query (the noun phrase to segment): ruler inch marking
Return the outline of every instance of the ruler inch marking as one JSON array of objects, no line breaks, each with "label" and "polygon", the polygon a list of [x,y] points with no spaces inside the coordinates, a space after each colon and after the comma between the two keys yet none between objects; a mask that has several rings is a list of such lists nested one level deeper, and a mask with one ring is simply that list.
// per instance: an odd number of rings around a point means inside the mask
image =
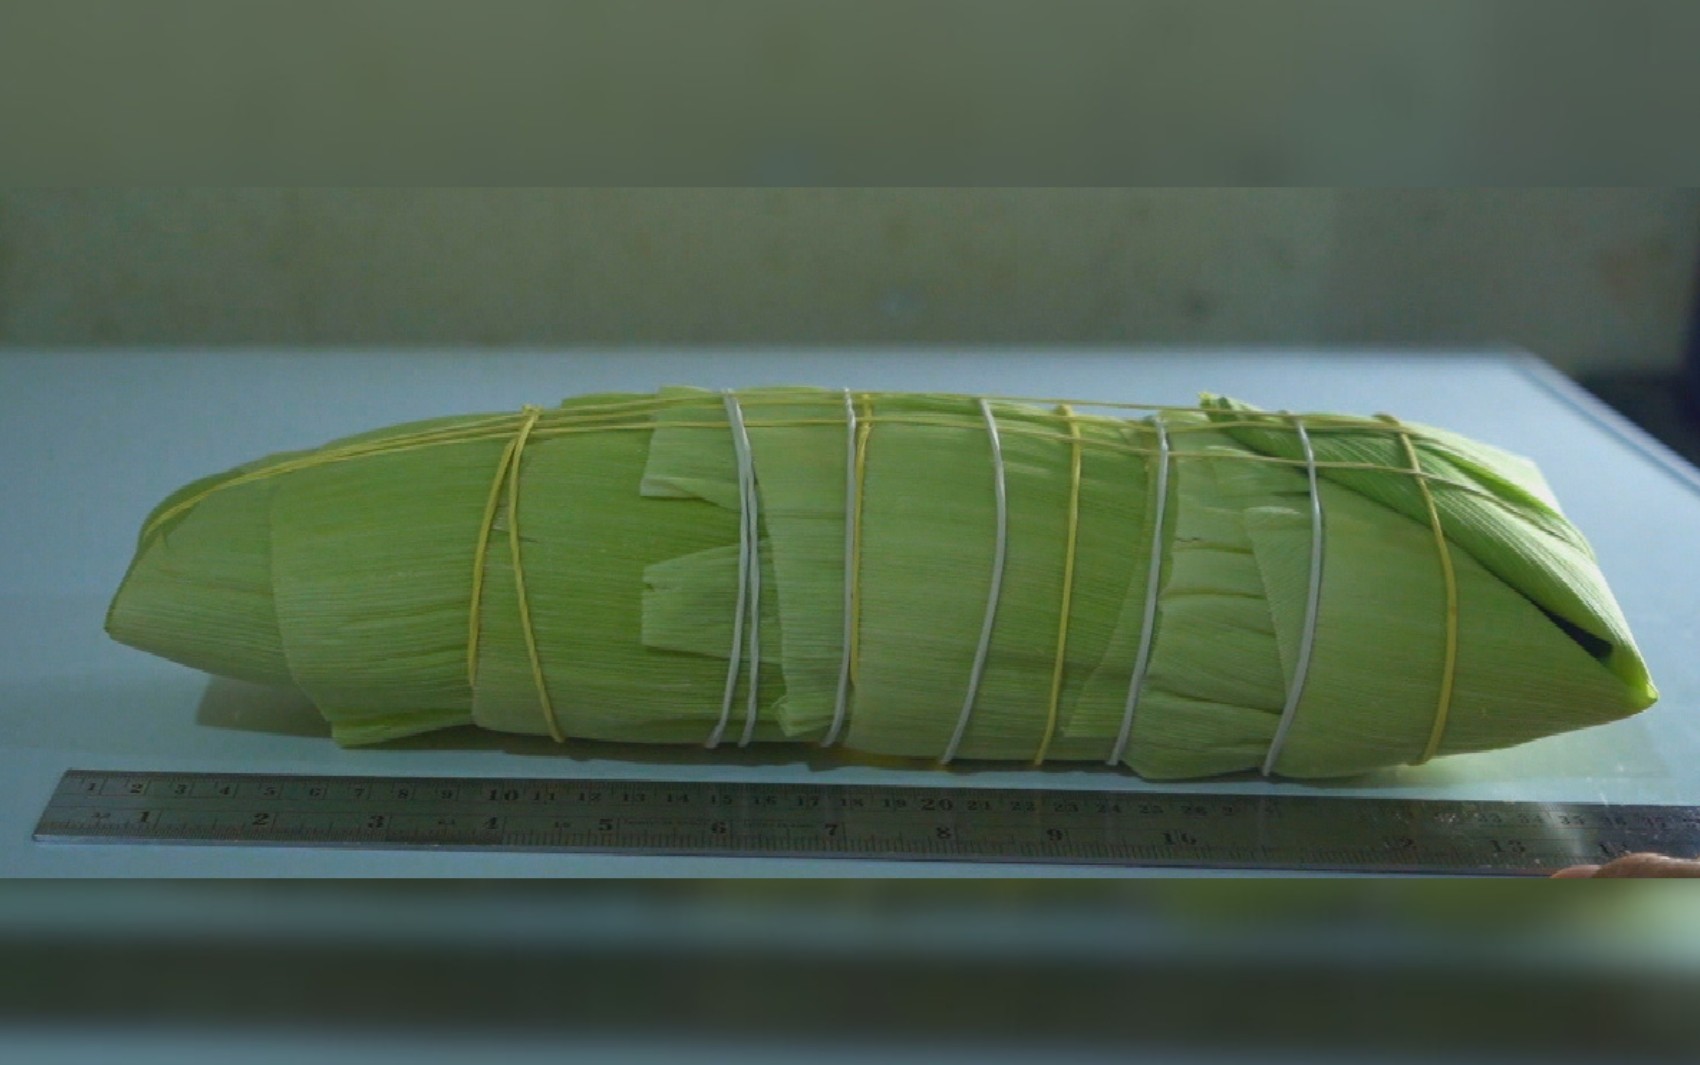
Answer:
[{"label": "ruler inch marking", "polygon": [[953,784],[854,784],[224,773],[72,769],[60,776],[33,834],[43,843],[119,843],[308,846],[381,849],[458,849],[594,853],[1033,863],[1360,872],[1531,874],[1638,850],[1700,850],[1700,807],[1328,796],[1302,793],[1111,792],[1019,786],[983,788]]}]

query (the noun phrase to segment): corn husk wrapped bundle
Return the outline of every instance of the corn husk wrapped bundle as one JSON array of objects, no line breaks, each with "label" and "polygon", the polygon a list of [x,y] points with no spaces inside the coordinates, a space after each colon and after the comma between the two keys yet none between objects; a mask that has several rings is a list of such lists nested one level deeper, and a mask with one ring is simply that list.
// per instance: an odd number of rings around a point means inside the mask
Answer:
[{"label": "corn husk wrapped bundle", "polygon": [[671,388],[654,395],[585,395],[553,409],[412,423],[268,458],[186,486],[155,509],[107,621],[115,639],[214,673],[301,689],[320,709],[343,744],[366,744],[459,725],[580,740],[726,745],[782,742],[936,760],[1084,761],[1125,765],[1148,777],[1177,778],[1246,770],[1315,778],[1495,748],[1627,716],[1657,698],[1645,666],[1589,549],[1529,462],[1445,431],[1374,418],[1269,413],[1215,396],[1192,408],[1120,408],[1092,415],[1065,403],[792,388],[723,393]]}]

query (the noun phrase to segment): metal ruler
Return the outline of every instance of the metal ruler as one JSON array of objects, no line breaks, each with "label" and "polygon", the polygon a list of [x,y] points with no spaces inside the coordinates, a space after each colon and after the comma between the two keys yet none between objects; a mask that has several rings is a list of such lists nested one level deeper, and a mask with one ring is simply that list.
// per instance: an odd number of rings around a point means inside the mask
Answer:
[{"label": "metal ruler", "polygon": [[1700,807],[1342,797],[1289,793],[1263,795],[808,783],[738,783],[506,778],[317,776],[72,770],[64,774],[34,832],[37,841],[487,849],[673,855],[772,856],[1338,871],[1530,874],[1641,851],[1688,855],[1700,853]]}]

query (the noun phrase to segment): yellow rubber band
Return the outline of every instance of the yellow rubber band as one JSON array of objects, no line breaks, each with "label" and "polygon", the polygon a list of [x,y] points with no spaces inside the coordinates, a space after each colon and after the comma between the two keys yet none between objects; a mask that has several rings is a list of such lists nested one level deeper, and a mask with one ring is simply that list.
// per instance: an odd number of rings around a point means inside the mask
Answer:
[{"label": "yellow rubber band", "polygon": [[[1432,492],[1426,480],[1421,476],[1414,478],[1424,499],[1437,547],[1438,556],[1445,585],[1446,605],[1446,625],[1443,669],[1435,716],[1427,742],[1421,755],[1413,764],[1420,765],[1430,760],[1437,752],[1444,736],[1454,689],[1457,657],[1459,612],[1457,582],[1449,545]],[[1414,473],[1421,473],[1420,460],[1410,436],[1402,432],[1399,436]]]},{"label": "yellow rubber band", "polygon": [[517,606],[531,669],[549,734],[558,743],[565,741],[552,705],[541,663],[529,608],[523,569],[518,513],[523,450],[541,411],[536,408],[527,408],[527,417],[513,443],[507,486],[507,511],[509,527],[509,538],[516,589]]},{"label": "yellow rubber band", "polygon": [[481,521],[475,546],[468,628],[467,676],[475,701],[479,645],[481,634],[481,606],[489,543],[498,506],[517,442],[517,435],[505,448],[498,463]]},{"label": "yellow rubber band", "polygon": [[513,415],[477,421],[471,430],[462,427],[461,435],[439,439],[435,434],[417,434],[324,450],[230,477],[184,499],[161,511],[144,525],[141,535],[143,541],[174,517],[191,509],[218,491],[291,473],[359,458],[399,453],[440,444],[499,438],[510,430],[502,426],[486,432],[482,427],[485,421],[512,424]]},{"label": "yellow rubber band", "polygon": [[1073,581],[1076,561],[1082,472],[1082,450],[1078,425],[1071,407],[1064,403],[1060,408],[1070,427],[1071,465],[1070,495],[1067,522],[1067,541],[1064,565],[1060,618],[1056,653],[1050,689],[1045,730],[1032,764],[1036,767],[1043,764],[1057,728],[1069,629]]},{"label": "yellow rubber band", "polygon": [[[299,471],[356,459],[401,453],[431,447],[503,438],[513,431],[515,415],[479,418],[454,428],[429,430],[329,449],[232,476],[172,504],[145,523],[140,538],[143,543],[172,520],[219,491]],[[613,431],[653,431],[659,428],[723,428],[723,422],[655,422],[653,414],[686,401],[671,400],[634,411],[586,415],[575,410],[553,409],[519,416],[533,425],[530,435],[538,438]],[[1514,509],[1514,505],[1486,488],[1431,473],[1368,462],[1314,462],[1316,468],[1402,474],[1471,494],[1501,508]],[[1375,420],[1345,416],[1306,415],[1303,422],[1310,431],[1367,431],[1379,427]],[[978,431],[980,423],[901,414],[876,419],[881,423],[911,426],[936,426]],[[1268,428],[1268,419],[1250,418],[1170,427],[1171,435],[1193,432],[1215,432],[1235,427]],[[1274,455],[1221,452],[1197,454],[1198,458],[1261,462],[1274,465],[1309,466],[1313,463]],[[838,419],[750,419],[753,428],[780,428],[843,424]],[[1150,448],[1105,439],[1082,437],[1081,446],[1122,453],[1151,454]],[[1074,438],[1047,428],[1033,428],[1013,422],[1001,428],[1003,433],[1055,440]],[[1091,403],[1095,407],[1212,413],[1208,409],[1129,404]],[[632,417],[640,420],[613,424],[581,424],[616,417]],[[1403,426],[1388,431],[1422,439],[1420,430]],[[870,415],[860,431],[867,432],[875,420]]]}]

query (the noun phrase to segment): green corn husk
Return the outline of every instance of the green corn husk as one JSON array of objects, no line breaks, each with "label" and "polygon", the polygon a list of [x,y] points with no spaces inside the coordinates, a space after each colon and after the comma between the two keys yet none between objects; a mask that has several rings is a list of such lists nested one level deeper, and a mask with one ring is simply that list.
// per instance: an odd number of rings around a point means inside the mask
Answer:
[{"label": "green corn husk", "polygon": [[[154,510],[107,621],[115,639],[211,672],[301,689],[321,710],[342,744],[366,744],[459,725],[567,738],[680,744],[744,738],[752,678],[756,685],[751,741],[816,744],[832,735],[845,657],[846,565],[856,583],[855,666],[846,688],[839,747],[870,755],[939,758],[969,703],[958,758],[1104,762],[1117,748],[1143,634],[1151,551],[1162,552],[1147,665],[1121,762],[1149,778],[1189,777],[1263,767],[1301,665],[1313,541],[1310,472],[1294,419],[1218,398],[1142,418],[1078,415],[1059,407],[993,400],[1007,500],[1007,548],[985,665],[968,700],[995,562],[996,464],[979,400],[939,394],[856,394],[860,446],[852,444],[842,392],[771,388],[738,393],[758,493],[759,597],[744,613],[735,691],[725,699],[740,589],[741,493],[735,434],[721,394],[672,388],[655,395],[585,395],[546,412],[449,418],[396,427],[257,462],[185,487]],[[1324,527],[1320,594],[1305,682],[1272,768],[1283,776],[1326,777],[1422,760],[1437,726],[1447,649],[1448,585],[1428,506],[1444,530],[1457,607],[1451,696],[1434,754],[1487,750],[1624,717],[1651,705],[1657,692],[1591,553],[1529,462],[1440,430],[1379,420],[1306,415]],[[1158,508],[1159,422],[1170,445],[1164,507]],[[859,506],[852,508],[848,476],[860,453]],[[501,472],[522,435],[517,472]],[[748,665],[759,632],[759,677]],[[1412,476],[1407,439],[1425,476]]]}]

